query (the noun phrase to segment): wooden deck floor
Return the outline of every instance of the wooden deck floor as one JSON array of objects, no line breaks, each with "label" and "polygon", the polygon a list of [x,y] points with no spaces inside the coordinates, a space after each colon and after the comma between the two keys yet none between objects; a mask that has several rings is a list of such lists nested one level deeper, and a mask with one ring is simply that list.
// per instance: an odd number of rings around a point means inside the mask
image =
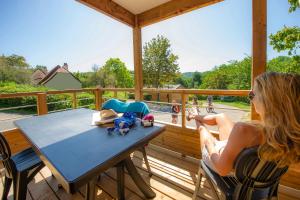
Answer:
[{"label": "wooden deck floor", "polygon": [[[194,189],[194,184],[196,181],[196,173],[198,168],[197,163],[188,158],[183,158],[174,154],[169,154],[158,149],[151,147],[146,149],[153,174],[154,175],[150,178],[140,152],[135,152],[133,155],[133,160],[140,174],[156,193],[156,199],[173,200],[177,199],[182,200],[191,199]],[[68,194],[62,188],[58,189],[58,184],[55,178],[51,176],[50,170],[46,167],[41,170],[41,171],[28,186],[27,199],[32,200],[84,200],[84,189],[81,190],[73,195]],[[101,180],[97,183],[96,196],[96,200],[105,200],[116,199],[117,194],[116,171],[113,167],[101,175]],[[126,172],[125,179],[125,183],[126,187],[125,196],[127,200],[137,200],[144,199],[143,195],[134,184],[128,174]],[[211,194],[211,190],[207,183],[204,180],[201,185],[202,188],[198,195],[198,199],[212,199]],[[280,194],[280,199],[294,199],[296,198],[285,194]],[[3,178],[1,178],[2,184],[0,184],[0,193],[2,193],[3,183]],[[13,199],[12,189],[9,195],[9,199]]]}]

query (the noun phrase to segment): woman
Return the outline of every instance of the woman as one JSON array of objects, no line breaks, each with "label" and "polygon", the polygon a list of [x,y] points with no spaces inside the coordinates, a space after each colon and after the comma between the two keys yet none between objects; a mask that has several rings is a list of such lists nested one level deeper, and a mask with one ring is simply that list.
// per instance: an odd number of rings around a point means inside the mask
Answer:
[{"label": "woman", "polygon": [[[262,74],[255,79],[253,91],[249,92],[249,97],[261,119],[261,122],[245,123],[240,122],[234,123],[227,117],[223,114],[204,116],[196,115],[198,116],[189,115],[187,120],[195,119],[197,127],[199,131],[203,157],[203,159],[208,165],[222,176],[227,175],[233,168],[234,161],[240,152],[245,148],[260,145],[259,150],[259,155],[261,159],[269,160],[278,162],[278,166],[284,166],[300,162],[300,76],[295,74],[287,74],[271,72]],[[217,125],[219,129],[221,141],[216,141],[203,124],[212,125]]]}]

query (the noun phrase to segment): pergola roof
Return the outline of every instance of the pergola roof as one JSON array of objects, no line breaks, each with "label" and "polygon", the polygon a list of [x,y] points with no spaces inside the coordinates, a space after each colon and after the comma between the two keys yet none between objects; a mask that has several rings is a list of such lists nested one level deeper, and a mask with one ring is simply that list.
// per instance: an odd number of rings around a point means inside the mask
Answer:
[{"label": "pergola roof", "polygon": [[136,15],[141,13],[143,12],[151,9],[167,2],[171,0],[168,0],[131,0],[113,0],[113,1],[126,9],[132,13]]},{"label": "pergola roof", "polygon": [[219,2],[224,0],[76,0],[107,15],[111,17],[132,27],[141,27],[149,25],[184,13],[203,7]]}]

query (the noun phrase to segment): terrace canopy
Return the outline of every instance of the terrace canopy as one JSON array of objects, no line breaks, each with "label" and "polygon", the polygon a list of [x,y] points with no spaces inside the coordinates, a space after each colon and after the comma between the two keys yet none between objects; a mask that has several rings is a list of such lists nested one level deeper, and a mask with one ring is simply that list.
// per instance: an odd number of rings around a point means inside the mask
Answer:
[{"label": "terrace canopy", "polygon": [[[82,3],[129,26],[133,28],[133,35],[135,83],[135,96],[136,100],[140,100],[142,96],[143,83],[142,70],[142,40],[141,29],[144,27],[164,20],[173,17],[204,7],[223,1],[224,0],[76,0]],[[266,27],[267,0],[252,0],[252,80],[252,84],[255,77],[266,71],[266,42],[267,38]],[[252,119],[259,118],[252,106]]]}]

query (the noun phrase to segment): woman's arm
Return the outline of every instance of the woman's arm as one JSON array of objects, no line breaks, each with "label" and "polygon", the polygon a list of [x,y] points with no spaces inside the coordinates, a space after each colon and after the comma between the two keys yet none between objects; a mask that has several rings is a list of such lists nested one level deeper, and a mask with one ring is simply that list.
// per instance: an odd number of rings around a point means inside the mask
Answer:
[{"label": "woman's arm", "polygon": [[231,132],[235,123],[231,121],[231,119],[227,117],[224,113],[219,113],[221,114],[207,115],[196,115],[192,116],[192,119],[194,119],[199,122],[202,123],[209,125],[217,125],[219,130],[219,139],[222,140],[226,140],[228,139]]},{"label": "woman's arm", "polygon": [[224,149],[221,153],[216,151],[213,146],[209,145],[208,150],[211,157],[212,163],[214,164],[215,168],[220,175],[223,176],[227,175],[233,168],[234,167],[233,165],[235,160],[238,155],[244,148],[248,147],[249,135],[249,131],[247,127],[245,127],[245,124],[241,123],[236,123],[234,126],[228,139],[228,142]]}]

